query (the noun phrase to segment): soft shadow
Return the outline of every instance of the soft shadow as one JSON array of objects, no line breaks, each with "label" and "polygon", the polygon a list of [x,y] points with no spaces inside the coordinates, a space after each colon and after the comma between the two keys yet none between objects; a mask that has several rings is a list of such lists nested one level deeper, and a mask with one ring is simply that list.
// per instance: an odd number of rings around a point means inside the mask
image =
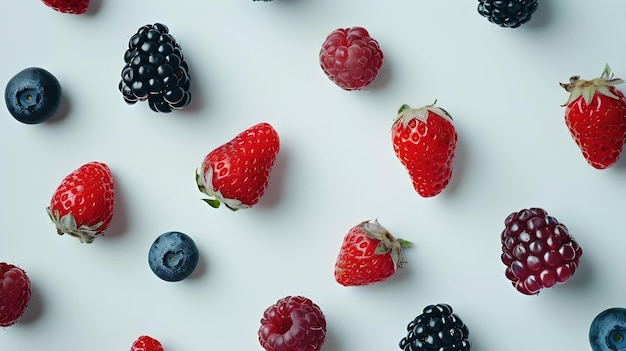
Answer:
[{"label": "soft shadow", "polygon": [[202,66],[194,64],[193,55],[191,55],[191,59],[183,46],[183,54],[184,58],[187,63],[189,68],[189,72],[190,86],[189,91],[191,95],[191,99],[188,105],[183,109],[174,112],[179,112],[183,113],[188,112],[196,112],[202,109],[202,107],[205,102],[203,99],[206,94],[202,94],[203,90],[203,86],[199,84],[200,79],[199,79],[202,75],[198,74],[197,69]]},{"label": "soft shadow", "polygon": [[20,319],[19,318],[18,324],[29,324],[33,323],[43,314],[44,308],[44,302],[43,297],[38,288],[37,284],[31,281],[31,297],[29,301],[28,305],[24,313]]},{"label": "soft shadow", "polygon": [[536,11],[532,16],[529,22],[522,25],[521,28],[538,29],[542,29],[549,25],[550,20],[553,13],[551,6],[550,1],[545,0],[543,1],[539,1],[538,7]]},{"label": "soft shadow", "polygon": [[69,115],[70,109],[70,100],[65,91],[63,89],[60,103],[58,108],[54,115],[47,121],[44,123],[53,124],[60,123]]},{"label": "soft shadow", "polygon": [[128,208],[127,203],[125,199],[123,188],[120,184],[119,179],[114,175],[114,197],[115,195],[114,213],[112,221],[109,228],[105,233],[105,236],[109,238],[121,236],[127,229],[129,225],[128,214]]},{"label": "soft shadow", "polygon": [[273,166],[269,180],[268,191],[264,194],[259,203],[258,206],[264,208],[269,208],[277,206],[281,199],[285,184],[287,170],[287,166],[289,155],[286,149],[281,147],[281,149],[277,157],[275,165]]},{"label": "soft shadow", "polygon": [[465,165],[467,165],[468,151],[471,148],[467,144],[466,139],[462,135],[458,138],[452,165],[452,175],[450,180],[447,186],[443,189],[441,193],[442,197],[449,197],[454,196],[455,193],[458,192],[462,184],[463,174],[465,170]]},{"label": "soft shadow", "polygon": [[384,58],[384,62],[378,75],[370,84],[362,89],[360,90],[365,92],[383,90],[390,84],[392,77],[393,73],[392,69],[392,65],[387,62],[388,58]]},{"label": "soft shadow", "polygon": [[198,262],[194,270],[190,276],[187,278],[190,280],[197,280],[201,278],[201,277],[205,275],[208,269],[208,265],[204,255],[201,252],[198,258]]},{"label": "soft shadow", "polygon": [[100,11],[102,3],[102,0],[90,0],[89,6],[87,10],[84,15],[90,16],[94,16]]},{"label": "soft shadow", "polygon": [[594,278],[593,269],[593,263],[589,260],[589,256],[583,255],[580,260],[578,269],[574,273],[568,281],[563,284],[557,285],[561,289],[575,290],[578,291],[592,288],[594,284],[593,283]]},{"label": "soft shadow", "polygon": [[328,328],[327,331],[324,344],[321,350],[322,351],[340,351],[342,348],[338,340],[333,332],[333,328]]}]

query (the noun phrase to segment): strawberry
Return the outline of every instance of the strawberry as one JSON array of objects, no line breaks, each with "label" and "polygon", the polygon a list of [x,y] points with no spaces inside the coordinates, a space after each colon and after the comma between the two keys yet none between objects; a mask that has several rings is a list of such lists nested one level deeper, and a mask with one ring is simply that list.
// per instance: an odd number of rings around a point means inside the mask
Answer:
[{"label": "strawberry", "polygon": [[31,283],[24,270],[12,264],[0,262],[0,327],[7,327],[13,325],[20,319],[28,305],[31,295]]},{"label": "strawberry", "polygon": [[407,105],[403,105],[398,112],[398,116],[392,127],[392,139],[394,152],[402,164],[407,169],[415,190],[423,197],[432,197],[438,194],[446,188],[452,176],[452,166],[457,140],[457,134],[452,122],[452,117],[443,109],[432,104],[416,109],[411,108]]},{"label": "strawberry", "polygon": [[42,0],[43,3],[53,9],[59,12],[70,14],[81,14],[85,13],[89,6],[89,0]]},{"label": "strawberry", "polygon": [[200,191],[209,196],[205,201],[214,208],[218,208],[222,202],[231,210],[235,210],[243,208],[248,208],[256,204],[267,189],[271,170],[274,164],[280,148],[279,141],[279,136],[274,128],[268,123],[263,122],[255,125],[242,132],[226,143],[213,150],[206,156],[196,174],[196,182]]},{"label": "strawberry", "polygon": [[402,239],[396,239],[381,225],[376,221],[364,221],[351,228],[345,236],[336,261],[334,274],[337,282],[345,286],[357,286],[368,285],[384,281],[394,275],[398,268],[402,268],[403,261],[402,256],[402,248],[410,247],[412,243]]},{"label": "strawberry", "polygon": [[98,162],[91,162],[83,165],[65,177],[54,193],[47,211],[50,217],[55,224],[58,235],[67,234],[76,237],[82,242],[91,243],[95,237],[103,234],[112,220],[114,207],[114,185],[111,171],[106,164]]},{"label": "strawberry", "polygon": [[570,95],[565,105],[565,121],[573,139],[582,152],[583,156],[590,165],[597,169],[605,169],[616,163],[620,157],[626,138],[626,99],[623,93],[614,86],[623,83],[622,79],[614,78],[607,64],[601,76],[592,80],[583,80],[578,76],[571,77],[569,83],[559,83]]},{"label": "strawberry", "polygon": [[146,335],[141,335],[138,339],[134,341],[129,351],[165,351],[161,344],[158,340]]}]

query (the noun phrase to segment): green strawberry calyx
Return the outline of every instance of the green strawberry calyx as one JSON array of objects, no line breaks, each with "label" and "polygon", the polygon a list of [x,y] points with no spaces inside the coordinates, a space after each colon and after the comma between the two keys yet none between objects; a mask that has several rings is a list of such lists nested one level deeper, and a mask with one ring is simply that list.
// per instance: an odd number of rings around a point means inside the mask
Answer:
[{"label": "green strawberry calyx", "polygon": [[230,210],[235,211],[239,209],[251,207],[236,199],[232,199],[224,197],[219,189],[214,189],[213,182],[213,170],[210,165],[207,169],[204,162],[196,172],[196,184],[201,192],[208,196],[209,198],[201,199],[214,208],[219,208],[220,204],[224,203]]},{"label": "green strawberry calyx", "polygon": [[376,220],[372,221],[365,221],[360,223],[359,226],[368,237],[379,242],[374,252],[377,255],[382,255],[390,253],[391,258],[394,265],[394,269],[401,268],[405,262],[402,257],[402,249],[404,248],[411,247],[413,244],[409,241],[402,239],[396,238]]},{"label": "green strawberry calyx", "polygon": [[78,226],[74,217],[71,212],[61,216],[58,210],[52,211],[50,207],[45,208],[49,216],[56,226],[57,232],[60,235],[67,234],[77,238],[83,243],[92,243],[95,237],[101,233],[101,228],[104,223],[103,220],[90,226],[84,225]]},{"label": "green strawberry calyx", "polygon": [[580,76],[571,76],[568,83],[559,83],[570,95],[566,103],[561,106],[567,106],[582,96],[586,104],[590,104],[595,94],[598,93],[614,99],[619,99],[619,97],[611,91],[611,87],[624,83],[624,80],[618,78],[614,78],[609,65],[606,64],[601,76],[591,80],[584,80],[580,79]]},{"label": "green strawberry calyx", "polygon": [[452,117],[447,111],[440,107],[436,105],[437,100],[431,104],[418,108],[412,108],[408,105],[404,104],[399,108],[396,119],[394,121],[394,125],[400,120],[402,120],[403,128],[406,128],[410,121],[414,118],[421,122],[426,123],[428,117],[428,113],[431,112],[451,122],[452,122]]}]

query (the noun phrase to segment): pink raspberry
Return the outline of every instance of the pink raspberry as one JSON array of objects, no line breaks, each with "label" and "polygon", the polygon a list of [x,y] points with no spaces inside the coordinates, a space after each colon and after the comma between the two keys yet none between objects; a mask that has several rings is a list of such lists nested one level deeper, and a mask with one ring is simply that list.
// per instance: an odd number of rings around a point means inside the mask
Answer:
[{"label": "pink raspberry", "polygon": [[543,288],[549,288],[557,284],[564,283],[575,273],[582,255],[582,249],[569,233],[567,228],[553,217],[549,216],[546,211],[540,208],[529,208],[510,214],[505,221],[505,228],[501,235],[502,252],[501,260],[507,266],[505,274],[517,290],[526,295],[535,295]]},{"label": "pink raspberry", "polygon": [[318,305],[306,297],[298,296],[288,296],[279,300],[273,305],[266,309],[261,320],[261,325],[258,331],[258,338],[261,345],[266,351],[320,351],[324,343],[326,335],[326,321],[324,315]]},{"label": "pink raspberry", "polygon": [[336,84],[340,87],[346,90],[358,90],[370,84],[377,76],[383,63],[383,53],[379,46],[378,42],[371,37],[366,29],[361,27],[356,26],[351,28],[343,28],[337,29],[329,34],[323,44],[319,54],[320,65],[327,76]]},{"label": "pink raspberry", "polygon": [[31,296],[31,282],[24,270],[12,264],[4,262],[0,262],[0,327],[7,327],[13,325],[21,318],[27,307]]}]

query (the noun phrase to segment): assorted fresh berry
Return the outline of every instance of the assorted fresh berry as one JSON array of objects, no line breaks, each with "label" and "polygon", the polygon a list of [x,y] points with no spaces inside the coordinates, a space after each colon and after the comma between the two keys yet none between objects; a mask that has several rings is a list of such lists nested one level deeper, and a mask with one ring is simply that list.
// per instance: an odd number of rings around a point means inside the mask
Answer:
[{"label": "assorted fresh berry", "polygon": [[10,114],[18,121],[27,124],[36,124],[41,123],[51,118],[56,112],[61,103],[62,95],[62,89],[60,84],[56,77],[48,71],[42,68],[36,67],[29,67],[19,72],[9,80],[6,86],[4,95],[6,105]]},{"label": "assorted fresh berry", "polygon": [[538,0],[478,0],[478,13],[489,20],[491,22],[501,27],[510,28],[516,28],[530,21],[532,16],[538,8]]},{"label": "assorted fresh berry", "polygon": [[262,347],[267,351],[320,351],[324,345],[327,330],[325,317],[320,307],[308,298],[300,296],[288,296],[279,300],[273,305],[269,307],[264,311],[263,316],[260,321],[261,325],[258,331],[258,339]]},{"label": "assorted fresh berry", "polygon": [[593,320],[589,329],[589,340],[592,351],[617,351],[626,350],[626,308],[609,308],[598,314]]},{"label": "assorted fresh berry", "polygon": [[402,256],[402,249],[412,245],[409,241],[394,238],[378,221],[363,221],[350,229],[344,238],[335,264],[334,275],[337,282],[345,286],[356,286],[369,285],[387,280],[396,273],[397,269],[402,267],[404,262]]},{"label": "assorted fresh berry", "polygon": [[415,109],[411,108],[407,105],[403,105],[398,112],[398,116],[392,127],[392,136],[393,150],[403,166],[407,169],[414,188],[421,197],[433,197],[442,192],[447,186],[452,176],[453,162],[458,137],[450,115],[443,109],[433,104]]},{"label": "assorted fresh berry", "polygon": [[56,11],[69,14],[82,14],[86,12],[89,6],[90,0],[42,0],[42,2],[48,6]]},{"label": "assorted fresh berry", "polygon": [[183,280],[189,277],[196,268],[199,258],[198,248],[192,238],[186,234],[179,232],[174,231],[164,233],[158,236],[151,246],[149,251],[148,258],[149,265],[154,274],[161,279],[170,282],[175,282]]},{"label": "assorted fresh berry", "polygon": [[164,351],[162,344],[156,339],[146,335],[141,335],[138,339],[134,341],[129,351]]},{"label": "assorted fresh berry", "polygon": [[377,76],[383,64],[383,53],[377,41],[373,39],[365,28],[356,26],[351,28],[339,28],[330,33],[325,40],[319,53],[319,60],[321,67],[330,80],[343,89],[348,91],[361,89],[369,85]]},{"label": "assorted fresh berry", "polygon": [[471,344],[468,338],[469,334],[468,328],[448,304],[437,304],[428,306],[423,309],[423,313],[419,315],[407,325],[407,336],[401,339],[399,346],[403,351],[469,351],[471,348]]},{"label": "assorted fresh berry", "polygon": [[502,253],[501,260],[506,266],[505,275],[519,292],[528,295],[538,294],[542,288],[549,288],[557,284],[565,283],[574,274],[578,267],[583,253],[582,249],[576,241],[569,233],[568,228],[541,208],[530,208],[511,213],[505,220],[505,228],[501,234]]},{"label": "assorted fresh berry", "polygon": [[21,268],[5,262],[0,262],[0,327],[8,327],[16,323],[23,315],[29,303],[31,296],[31,282],[25,271]]},{"label": "assorted fresh berry", "polygon": [[134,104],[139,101],[148,101],[149,106],[153,111],[166,113],[187,107],[191,101],[189,68],[180,46],[169,32],[168,27],[160,23],[142,26],[129,40],[128,48],[124,55],[125,65],[121,74],[122,78],[118,87],[127,104]]},{"label": "assorted fresh berry", "polygon": [[203,200],[216,209],[222,203],[232,210],[251,207],[257,203],[265,192],[269,184],[270,174],[280,148],[280,141],[278,133],[269,123],[263,122],[251,127],[242,132],[226,143],[213,150],[206,156],[196,174],[196,182],[200,191],[210,197]]},{"label": "assorted fresh berry", "polygon": [[626,139],[626,96],[614,86],[623,83],[623,79],[613,78],[608,64],[600,77],[590,80],[583,80],[578,76],[571,77],[569,83],[559,83],[570,95],[565,105],[565,121],[572,137],[582,152],[583,156],[590,165],[597,169],[604,169],[610,167],[617,162],[621,155]]},{"label": "assorted fresh berry", "polygon": [[99,162],[90,162],[81,166],[65,177],[52,195],[51,201],[47,211],[56,228],[58,235],[68,234],[77,238],[84,243],[91,243],[97,237],[102,235],[109,226],[113,217],[115,200],[114,195],[114,183],[111,171],[106,164]]},{"label": "assorted fresh berry", "polygon": [[[505,220],[505,227],[501,234],[501,261],[506,265],[505,276],[520,293],[530,296],[569,280],[578,268],[583,251],[566,227],[541,208],[528,208],[510,214]],[[265,122],[250,127],[208,154],[196,172],[196,182],[200,191],[209,197],[203,200],[216,209],[223,204],[232,211],[256,205],[268,188],[270,175],[280,149],[280,138],[273,126]],[[165,113],[186,108],[191,102],[189,67],[181,48],[164,24],[156,23],[140,27],[129,40],[118,88],[128,105],[145,100],[153,111]],[[583,80],[577,75],[561,85],[570,95],[565,105],[565,121],[571,135],[586,161],[597,170],[611,167],[620,159],[626,140],[626,96],[615,87],[624,80],[613,77],[608,64],[599,79]],[[408,172],[415,191],[424,198],[439,195],[450,183],[458,136],[449,112],[434,104],[415,109],[403,104],[392,126],[392,140],[394,153]],[[53,194],[47,211],[59,235],[68,234],[87,244],[105,233],[112,221],[115,202],[113,176],[108,166],[100,162],[88,162],[65,177]],[[402,249],[413,245],[408,241],[396,238],[376,220],[367,220],[352,227],[344,237],[334,268],[335,281],[344,286],[365,286],[389,280],[403,265]],[[320,351],[324,346],[327,329],[325,316],[319,306],[304,296],[286,296],[264,311],[257,334],[259,342],[266,351]],[[378,42],[363,27],[338,28],[327,36],[319,52],[319,63],[326,76],[339,87],[347,91],[364,89],[376,79],[384,62],[384,56]],[[28,67],[8,80],[5,90],[5,102],[10,114],[18,121],[27,124],[40,124],[52,118],[61,104],[62,88],[56,77],[42,67]],[[407,327],[407,335],[400,340],[399,347],[405,351],[470,351],[469,329],[448,304],[434,304],[426,307]],[[199,261],[199,251],[193,239],[182,232],[170,231],[159,235],[151,245],[148,255],[149,267],[158,278],[169,282],[183,281],[193,273]],[[31,296],[31,281],[22,268],[0,261],[0,327],[8,327],[18,322],[28,306]],[[626,308],[610,308],[595,316],[588,331],[592,351],[626,350]],[[500,27],[516,28],[530,21],[538,6],[538,0],[478,0],[478,13]],[[44,4],[58,12],[83,15],[89,7],[89,0],[41,0]],[[142,335],[132,343],[130,351],[164,351],[162,343],[147,335]]]}]

